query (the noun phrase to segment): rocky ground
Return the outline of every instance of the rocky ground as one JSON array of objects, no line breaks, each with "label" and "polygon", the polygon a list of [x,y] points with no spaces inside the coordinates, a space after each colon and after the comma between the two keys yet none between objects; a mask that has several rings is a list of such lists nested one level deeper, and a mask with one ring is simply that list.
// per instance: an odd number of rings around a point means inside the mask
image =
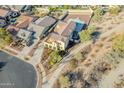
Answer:
[{"label": "rocky ground", "polygon": [[[103,19],[101,24],[97,23],[93,23],[91,24],[95,25],[100,32],[103,33],[108,32],[94,44],[91,44],[89,49],[88,47],[80,52],[81,53],[75,54],[79,56],[75,58],[75,55],[73,58],[63,70],[61,75],[62,75],[67,78],[67,77],[69,78],[64,80],[67,81],[63,83],[67,86],[65,87],[107,87],[123,87],[123,78],[122,78],[124,74],[123,66],[124,64],[124,58],[118,57],[120,56],[116,54],[118,53],[112,51],[112,43],[111,41],[112,39],[115,35],[123,32],[124,18],[124,12],[120,12],[118,16],[111,17],[106,14]],[[64,87],[62,86],[61,85],[59,79],[58,79],[54,86],[55,87]],[[73,64],[73,61],[77,62],[75,63],[77,64]],[[86,52],[86,50],[90,50],[88,51]],[[82,52],[84,52],[85,50],[85,53]],[[73,71],[72,69],[73,66]],[[71,64],[71,68],[70,66]],[[111,33],[112,32],[114,33]],[[87,55],[84,55],[85,54]]]}]

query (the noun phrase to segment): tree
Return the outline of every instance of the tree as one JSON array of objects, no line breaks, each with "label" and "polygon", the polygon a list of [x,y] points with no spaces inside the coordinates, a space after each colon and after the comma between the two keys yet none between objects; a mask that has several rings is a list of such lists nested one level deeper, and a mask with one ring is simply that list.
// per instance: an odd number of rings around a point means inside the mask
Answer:
[{"label": "tree", "polygon": [[11,37],[10,36],[6,36],[5,39],[5,40],[7,43],[8,44],[9,44],[13,41]]},{"label": "tree", "polygon": [[8,33],[4,30],[6,29],[0,28],[0,38],[3,39],[4,39],[7,34]]},{"label": "tree", "polygon": [[79,33],[80,41],[83,42],[88,41],[90,38],[91,33],[95,31],[96,28],[94,26],[90,26],[86,29],[88,30],[84,30]]},{"label": "tree", "polygon": [[109,8],[109,13],[113,15],[117,15],[121,10],[122,9],[118,6],[114,6]]},{"label": "tree", "polygon": [[50,5],[49,10],[50,12],[54,12],[58,10],[58,7],[51,7]]},{"label": "tree", "polygon": [[124,52],[124,34],[121,34],[117,35],[117,36],[113,38],[112,43],[112,49],[116,52],[120,54],[123,54]]},{"label": "tree", "polygon": [[63,58],[59,55],[59,51],[53,51],[50,55],[51,61],[50,59],[50,63],[49,61],[50,65],[53,65],[61,60]]},{"label": "tree", "polygon": [[0,29],[0,40],[2,44],[10,44],[12,41],[12,37],[10,35],[5,29],[1,28]]},{"label": "tree", "polygon": [[78,65],[78,60],[76,59],[72,59],[69,64],[69,68],[72,70],[74,70]]},{"label": "tree", "polygon": [[104,12],[102,8],[100,7],[96,7],[94,11],[93,20],[96,21],[100,21],[101,20],[103,15],[104,15]]},{"label": "tree", "polygon": [[68,77],[62,74],[59,79],[58,81],[61,88],[68,88],[70,86],[70,82]]},{"label": "tree", "polygon": [[63,9],[69,9],[71,7],[68,5],[63,5]]},{"label": "tree", "polygon": [[30,12],[33,14],[35,14],[37,10],[36,11],[36,6],[33,5],[33,7],[32,5],[29,11]]}]

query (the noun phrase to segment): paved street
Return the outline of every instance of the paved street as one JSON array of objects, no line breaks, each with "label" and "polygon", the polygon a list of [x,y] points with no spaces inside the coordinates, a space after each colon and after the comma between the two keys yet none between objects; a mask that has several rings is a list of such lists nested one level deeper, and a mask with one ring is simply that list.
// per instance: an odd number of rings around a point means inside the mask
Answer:
[{"label": "paved street", "polygon": [[9,55],[5,53],[0,51],[0,87],[3,88],[3,87],[5,88],[9,87],[8,88],[14,87],[15,88],[32,88],[36,87],[37,79],[36,72],[33,66],[19,59]]},{"label": "paved street", "polygon": [[[44,47],[42,41],[38,46],[34,53],[33,58],[32,56],[31,60],[28,61],[29,63],[36,67],[36,65],[40,63],[42,55],[43,55]],[[45,82],[47,80],[46,77],[46,73],[42,64],[39,65],[42,72],[42,76],[43,76],[42,82]],[[39,74],[37,74],[37,82],[39,82],[39,78],[40,80],[39,75]],[[38,86],[37,85],[37,87],[38,87]]]}]

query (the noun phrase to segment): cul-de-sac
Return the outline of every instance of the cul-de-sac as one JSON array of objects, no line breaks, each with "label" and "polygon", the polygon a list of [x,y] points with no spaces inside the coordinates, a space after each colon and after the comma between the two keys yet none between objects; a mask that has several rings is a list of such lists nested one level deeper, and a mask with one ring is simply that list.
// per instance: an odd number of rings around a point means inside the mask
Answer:
[{"label": "cul-de-sac", "polygon": [[114,5],[0,5],[0,88],[120,88],[124,87],[124,6]]}]

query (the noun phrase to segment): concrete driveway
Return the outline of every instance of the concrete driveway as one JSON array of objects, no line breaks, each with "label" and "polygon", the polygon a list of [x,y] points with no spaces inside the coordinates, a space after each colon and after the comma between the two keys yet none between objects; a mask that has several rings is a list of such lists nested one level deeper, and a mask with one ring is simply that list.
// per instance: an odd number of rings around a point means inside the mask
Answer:
[{"label": "concrete driveway", "polygon": [[25,62],[19,59],[9,55],[5,53],[0,51],[0,88],[34,88],[36,87],[37,79],[36,72],[33,66],[28,63]]}]

